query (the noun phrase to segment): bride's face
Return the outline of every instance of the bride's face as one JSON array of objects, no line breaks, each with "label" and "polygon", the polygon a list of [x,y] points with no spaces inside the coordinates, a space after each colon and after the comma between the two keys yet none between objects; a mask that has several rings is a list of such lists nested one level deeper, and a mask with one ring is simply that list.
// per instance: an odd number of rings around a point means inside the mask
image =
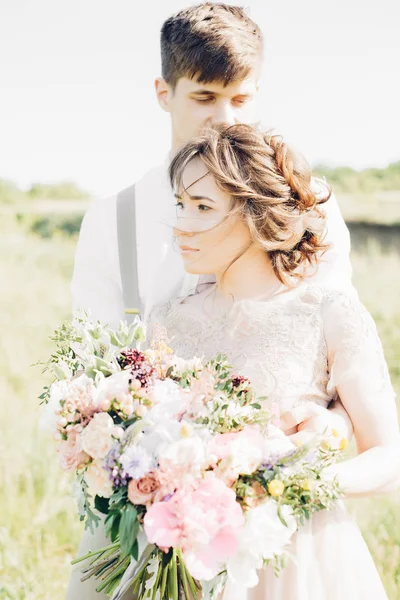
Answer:
[{"label": "bride's face", "polygon": [[231,262],[249,247],[251,240],[249,228],[239,216],[231,214],[232,200],[228,194],[220,190],[212,176],[208,172],[203,162],[199,158],[195,158],[187,166],[183,174],[181,188],[175,192],[177,216],[174,231],[177,246],[183,258],[185,270],[190,273],[201,274],[218,274],[224,272]]}]

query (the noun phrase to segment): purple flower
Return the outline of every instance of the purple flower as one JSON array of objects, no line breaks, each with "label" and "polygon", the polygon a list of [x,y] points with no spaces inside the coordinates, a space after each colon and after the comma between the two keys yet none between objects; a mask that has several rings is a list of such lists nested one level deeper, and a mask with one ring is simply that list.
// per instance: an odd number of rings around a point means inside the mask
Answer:
[{"label": "purple flower", "polygon": [[154,462],[150,454],[149,454],[143,449],[137,446],[133,445],[127,448],[120,457],[120,462],[122,466],[125,476],[128,476],[133,479],[140,479],[154,467]]},{"label": "purple flower", "polygon": [[127,485],[128,479],[122,470],[119,464],[119,460],[121,452],[121,443],[116,441],[106,457],[105,462],[105,470],[109,473],[109,477],[112,483],[114,488],[118,488]]}]

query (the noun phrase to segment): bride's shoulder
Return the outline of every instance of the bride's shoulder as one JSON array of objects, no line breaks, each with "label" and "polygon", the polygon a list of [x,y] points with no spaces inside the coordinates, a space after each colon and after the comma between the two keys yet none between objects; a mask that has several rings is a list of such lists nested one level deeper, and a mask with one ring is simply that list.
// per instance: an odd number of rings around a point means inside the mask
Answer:
[{"label": "bride's shoulder", "polygon": [[184,305],[190,304],[190,297],[177,297],[161,303],[153,305],[149,313],[148,319],[148,323],[154,323],[155,321],[164,323],[167,319],[171,315],[176,312],[179,312],[179,308]]},{"label": "bride's shoulder", "polygon": [[352,306],[361,304],[360,303],[356,289],[350,284],[346,286],[341,286],[309,282],[300,286],[299,294],[299,298],[302,303],[317,305],[322,309],[334,305]]}]

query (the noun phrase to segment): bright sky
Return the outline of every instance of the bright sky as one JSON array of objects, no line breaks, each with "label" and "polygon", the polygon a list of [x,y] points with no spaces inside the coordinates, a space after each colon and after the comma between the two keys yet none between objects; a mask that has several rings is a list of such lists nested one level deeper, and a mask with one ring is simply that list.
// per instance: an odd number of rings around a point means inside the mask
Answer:
[{"label": "bright sky", "polygon": [[[176,11],[190,4],[188,0],[0,0],[0,178],[8,178],[25,187],[36,181],[49,182],[70,179],[98,195],[108,194],[130,184],[150,167],[161,161],[168,150],[170,137],[168,115],[157,106],[153,89],[153,79],[160,74],[159,31],[163,20]],[[322,161],[333,165],[346,164],[360,168],[366,166],[385,166],[388,162],[400,159],[400,42],[399,27],[400,3],[396,0],[300,0],[247,0],[250,14],[263,29],[267,44],[266,60],[259,102],[259,115],[265,124],[276,128],[314,163]]]}]

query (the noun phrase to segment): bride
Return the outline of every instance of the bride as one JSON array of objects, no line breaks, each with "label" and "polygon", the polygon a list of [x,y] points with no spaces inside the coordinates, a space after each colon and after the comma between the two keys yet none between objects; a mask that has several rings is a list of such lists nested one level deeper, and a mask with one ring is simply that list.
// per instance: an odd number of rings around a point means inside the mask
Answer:
[{"label": "bride", "polygon": [[[323,257],[325,247],[321,234],[324,223],[323,203],[331,191],[322,181],[317,189],[305,160],[292,152],[280,138],[243,124],[229,127],[218,127],[191,141],[176,154],[170,166],[170,176],[177,200],[174,234],[186,271],[195,274],[215,273],[217,282],[199,294],[177,299],[156,307],[150,317],[149,336],[164,332],[178,355],[188,359],[196,355],[210,358],[221,352],[227,354],[237,372],[250,378],[260,394],[279,406],[282,414],[310,402],[325,406],[339,396],[353,423],[358,455],[326,469],[327,477],[337,477],[346,497],[359,497],[396,490],[400,473],[399,432],[395,397],[374,322],[353,291],[342,291],[307,283],[307,276]],[[249,591],[226,587],[223,600],[381,600],[387,597],[370,553],[354,520],[340,501],[335,510],[317,513],[296,533],[289,547],[291,559],[278,579],[270,566],[259,572],[259,584]]]}]

